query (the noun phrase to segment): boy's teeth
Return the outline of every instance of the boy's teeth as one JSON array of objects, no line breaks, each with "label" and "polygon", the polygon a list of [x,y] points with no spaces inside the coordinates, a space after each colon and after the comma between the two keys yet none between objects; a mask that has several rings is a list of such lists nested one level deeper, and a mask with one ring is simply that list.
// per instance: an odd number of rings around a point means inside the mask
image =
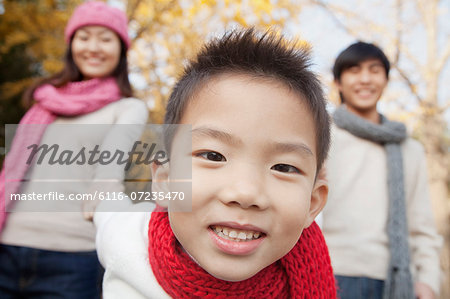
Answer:
[{"label": "boy's teeth", "polygon": [[260,238],[261,234],[260,232],[243,230],[232,229],[230,228],[219,226],[212,226],[213,231],[218,235],[223,238],[230,240],[237,241],[242,241],[255,239]]},{"label": "boy's teeth", "polygon": [[246,233],[242,232],[240,232],[237,237],[238,239],[245,240],[246,238]]}]

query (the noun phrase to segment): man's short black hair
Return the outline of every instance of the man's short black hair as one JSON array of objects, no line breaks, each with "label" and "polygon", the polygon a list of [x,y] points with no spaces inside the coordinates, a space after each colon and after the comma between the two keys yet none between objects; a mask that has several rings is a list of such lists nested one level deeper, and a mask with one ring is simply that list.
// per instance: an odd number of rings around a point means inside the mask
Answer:
[{"label": "man's short black hair", "polygon": [[357,65],[366,60],[371,59],[379,59],[382,63],[384,67],[386,75],[386,78],[388,78],[390,67],[389,61],[384,53],[380,48],[373,44],[360,41],[351,45],[341,52],[336,59],[333,69],[334,80],[339,82],[343,71]]},{"label": "man's short black hair", "polygon": [[[252,28],[245,30],[236,30],[226,34],[221,38],[213,40],[205,45],[195,58],[185,67],[184,72],[171,93],[166,109],[165,124],[178,124],[181,120],[187,106],[197,93],[206,83],[222,74],[243,74],[264,79],[273,79],[279,81],[299,95],[299,100],[305,103],[308,108],[314,122],[317,156],[317,172],[320,168],[327,156],[330,142],[330,120],[326,108],[326,101],[322,87],[316,75],[309,69],[310,65],[309,49],[288,42],[282,37],[270,32],[261,34]],[[166,148],[170,153],[171,139],[170,137],[166,139]],[[263,118],[260,125],[264,125]]]}]

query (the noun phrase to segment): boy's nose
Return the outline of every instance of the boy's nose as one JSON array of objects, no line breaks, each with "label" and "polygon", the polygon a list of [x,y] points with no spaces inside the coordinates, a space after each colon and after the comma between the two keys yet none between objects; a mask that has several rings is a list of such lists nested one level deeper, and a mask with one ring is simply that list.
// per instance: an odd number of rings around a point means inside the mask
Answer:
[{"label": "boy's nose", "polygon": [[371,77],[371,75],[369,71],[367,70],[363,70],[362,72],[361,70],[360,77],[360,81],[364,83],[366,83],[370,81]]},{"label": "boy's nose", "polygon": [[224,188],[221,191],[219,195],[221,201],[227,205],[237,205],[244,209],[248,209],[252,208],[264,210],[268,207],[269,203],[268,199],[265,193],[261,176],[247,173],[247,174],[241,172],[241,175],[237,174],[226,183]]}]

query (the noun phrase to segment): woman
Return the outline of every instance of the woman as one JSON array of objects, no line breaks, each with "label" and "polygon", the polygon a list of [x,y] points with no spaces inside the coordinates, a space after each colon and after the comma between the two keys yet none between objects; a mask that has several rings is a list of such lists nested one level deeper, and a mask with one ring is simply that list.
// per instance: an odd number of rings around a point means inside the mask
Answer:
[{"label": "woman", "polygon": [[[28,165],[26,152],[30,144],[49,144],[55,140],[69,146],[71,150],[97,145],[105,149],[112,149],[116,144],[119,149],[127,152],[141,133],[136,127],[131,127],[127,134],[118,136],[111,125],[120,124],[144,124],[147,120],[147,109],[143,102],[131,97],[132,92],[128,77],[126,52],[130,45],[127,29],[127,19],[125,13],[102,2],[86,2],[75,10],[65,29],[65,38],[67,45],[64,70],[30,89],[24,96],[35,103],[21,121],[9,153],[6,159],[0,182],[2,207],[0,218],[0,298],[31,297],[100,298],[99,278],[101,271],[95,251],[95,230],[93,224],[83,218],[81,201],[67,203],[62,209],[79,212],[50,212],[44,208],[42,212],[31,212],[37,205],[31,207],[20,201],[11,206],[10,196],[19,192],[27,195],[53,191],[65,196],[93,192],[92,180],[110,179],[112,191],[123,191],[123,168],[113,167],[101,169],[97,164],[84,162],[80,167],[64,168],[52,168],[48,165]],[[98,124],[95,126],[80,126],[86,124]],[[70,183],[60,182],[70,178]],[[39,207],[45,207],[44,203],[39,202]],[[84,130],[67,129],[76,127]],[[5,209],[15,213],[5,213]]]}]

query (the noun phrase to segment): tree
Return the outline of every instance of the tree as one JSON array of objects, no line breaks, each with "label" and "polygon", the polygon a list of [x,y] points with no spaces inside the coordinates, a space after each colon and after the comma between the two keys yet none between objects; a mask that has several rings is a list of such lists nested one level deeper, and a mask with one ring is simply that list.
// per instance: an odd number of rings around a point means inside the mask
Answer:
[{"label": "tree", "polygon": [[180,1],[170,0],[151,1],[147,0],[129,0],[123,2],[127,5],[130,21],[130,26],[134,34],[135,43],[130,58],[131,72],[142,81],[142,88],[138,88],[140,97],[147,99],[152,111],[151,116],[153,122],[161,123],[167,98],[171,88],[187,59],[192,57],[207,38],[224,32],[224,28],[230,28],[238,26],[254,26],[264,29],[269,27],[280,29],[288,18],[295,16],[301,8],[294,1],[246,0],[248,1],[228,0],[221,1],[209,0]]},{"label": "tree", "polygon": [[395,91],[387,94],[382,101],[392,108],[391,112],[393,116],[409,123],[413,128],[413,135],[422,142],[426,150],[431,196],[439,230],[446,240],[442,256],[442,265],[444,269],[447,283],[443,284],[441,298],[450,298],[450,201],[448,194],[450,180],[449,171],[450,165],[449,148],[450,144],[448,126],[444,116],[450,111],[450,100],[444,89],[448,87],[448,72],[450,65],[450,28],[446,25],[450,16],[449,9],[442,0],[416,0],[412,1],[396,0],[379,2],[375,1],[371,5],[366,2],[362,5],[355,2],[351,3],[336,5],[334,1],[308,0],[303,4],[319,7],[328,13],[338,27],[357,39],[373,41],[385,49],[392,63],[393,74],[391,78],[396,86]]},{"label": "tree", "polygon": [[[45,76],[55,73],[62,68],[62,57],[66,47],[63,41],[63,33],[65,25],[70,15],[70,10],[81,1],[53,0],[37,1],[21,0],[17,1],[7,0],[2,1],[4,13],[0,15],[0,63],[13,64],[11,53],[16,53],[18,48],[22,48],[23,61],[18,61],[21,63],[28,62],[28,68],[24,64],[23,73],[18,77],[24,77],[19,81],[11,76],[6,76],[7,70],[2,74],[0,87],[2,92],[0,100],[8,99],[20,93],[30,82],[30,77],[38,75]],[[15,57],[17,63],[19,57]]]},{"label": "tree", "polygon": [[[168,94],[187,58],[192,56],[206,38],[210,37],[212,32],[222,32],[225,27],[254,25],[261,28],[274,27],[280,28],[287,19],[297,14],[300,8],[293,0],[280,0],[276,2],[268,0],[249,0],[245,1],[231,0],[218,1],[212,0],[121,0],[112,1],[116,5],[122,3],[128,14],[132,45],[129,54],[129,63],[132,80],[138,97],[146,101],[149,105],[151,112],[151,122],[161,124]],[[22,93],[36,78],[53,74],[62,68],[62,57],[66,48],[63,38],[64,28],[73,10],[83,0],[3,0],[0,5],[4,12],[0,14],[0,64],[5,71],[0,79],[0,109],[2,116],[2,123],[17,123],[24,112],[24,105],[19,100]],[[6,76],[13,59],[21,61],[15,65],[20,73],[16,76]],[[4,138],[0,142],[4,144]]]},{"label": "tree", "polygon": [[[140,97],[149,101],[154,122],[161,122],[166,99],[169,91],[187,58],[191,57],[206,38],[211,37],[211,32],[222,32],[224,28],[230,28],[234,26],[256,26],[262,28],[281,28],[285,21],[299,12],[300,8],[293,0],[280,0],[275,2],[268,0],[249,0],[245,1],[231,0],[218,1],[212,0],[177,0],[116,0],[115,4],[121,2],[128,12],[130,31],[132,35],[133,45],[129,54],[132,77],[134,82],[142,82],[135,86]],[[24,47],[24,58],[29,60],[28,66],[24,66],[23,71],[32,70],[31,74],[22,75],[21,79],[2,78],[0,85],[2,106],[8,105],[5,101],[21,94],[26,86],[36,77],[46,76],[54,73],[62,68],[62,59],[66,46],[63,40],[63,30],[74,7],[83,1],[79,0],[4,0],[2,3],[4,12],[0,16],[0,59],[8,61],[7,54],[19,45]]]},{"label": "tree", "polygon": [[49,0],[43,1],[31,1],[21,0],[17,1],[5,0],[0,3],[4,12],[0,15],[0,117],[2,121],[0,129],[0,147],[5,145],[4,124],[9,123],[18,123],[25,111],[25,103],[21,103],[21,95],[26,88],[31,85],[36,77],[46,76],[59,70],[62,66],[62,57],[65,50],[65,45],[63,41],[63,30],[69,16],[68,10],[74,6],[78,1]]}]

